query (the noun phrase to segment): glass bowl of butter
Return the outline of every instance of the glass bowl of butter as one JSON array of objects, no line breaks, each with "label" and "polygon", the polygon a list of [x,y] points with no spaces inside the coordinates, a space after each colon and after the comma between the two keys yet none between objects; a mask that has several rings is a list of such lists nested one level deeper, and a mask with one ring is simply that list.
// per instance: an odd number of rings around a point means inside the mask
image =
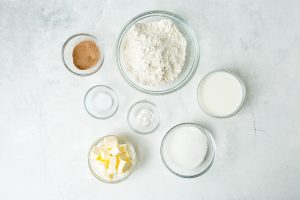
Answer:
[{"label": "glass bowl of butter", "polygon": [[130,142],[123,138],[119,136],[113,135],[109,135],[102,137],[95,141],[92,145],[89,152],[88,161],[89,167],[93,175],[98,179],[103,182],[108,183],[116,183],[120,182],[124,180],[131,174],[135,167],[136,163],[136,154],[135,150],[133,146]]}]

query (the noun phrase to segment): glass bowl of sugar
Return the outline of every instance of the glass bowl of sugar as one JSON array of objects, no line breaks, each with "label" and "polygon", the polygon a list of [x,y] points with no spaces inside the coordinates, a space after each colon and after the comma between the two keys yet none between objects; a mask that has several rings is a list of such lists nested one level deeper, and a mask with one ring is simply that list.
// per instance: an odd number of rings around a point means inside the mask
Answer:
[{"label": "glass bowl of sugar", "polygon": [[205,173],[212,165],[215,156],[216,150],[216,146],[212,134],[208,130],[197,124],[191,123],[184,123],[175,126],[169,130],[162,140],[160,151],[162,161],[169,171],[178,176],[184,178],[192,178],[197,177]]}]

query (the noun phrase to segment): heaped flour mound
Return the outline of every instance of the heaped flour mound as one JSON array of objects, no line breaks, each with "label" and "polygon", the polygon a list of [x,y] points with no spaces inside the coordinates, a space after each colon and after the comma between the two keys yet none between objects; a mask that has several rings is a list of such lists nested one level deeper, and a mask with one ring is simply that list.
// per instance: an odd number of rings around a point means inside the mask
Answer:
[{"label": "heaped flour mound", "polygon": [[138,23],[132,26],[125,37],[124,44],[122,48],[124,61],[128,70],[139,83],[146,86],[159,86],[172,81],[177,78],[183,67],[185,62],[187,42],[174,23],[169,20],[161,20],[152,22]]}]

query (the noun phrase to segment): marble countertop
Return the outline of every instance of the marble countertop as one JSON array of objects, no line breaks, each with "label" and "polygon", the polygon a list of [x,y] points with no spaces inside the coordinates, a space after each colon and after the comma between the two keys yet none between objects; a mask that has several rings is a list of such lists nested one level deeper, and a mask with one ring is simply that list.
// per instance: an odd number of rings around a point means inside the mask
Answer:
[{"label": "marble countertop", "polygon": [[[35,200],[132,199],[150,199],[162,200],[171,199],[220,200],[300,199],[300,83],[300,2],[295,0],[279,1],[264,0],[260,1],[251,0],[239,1],[205,0],[201,1],[191,0],[182,1],[176,0],[132,1],[127,0],[83,1],[0,0],[0,89],[1,93],[0,108],[0,199],[6,200],[25,199]],[[140,13],[155,9],[171,11],[183,17],[195,31],[200,45],[200,61],[197,72],[189,83],[178,91],[168,95],[160,96],[147,95],[133,89],[123,78],[117,68],[114,51],[117,37],[123,26],[133,17]],[[169,172],[162,164],[159,152],[160,143],[166,131],[175,125],[183,122],[193,122],[201,124],[213,132],[216,142],[218,152],[213,166],[205,175],[192,179],[182,179]],[[94,140],[109,133],[124,134],[137,146],[140,162],[132,175],[123,183],[112,185],[102,183],[92,176],[87,165],[87,154],[90,146]],[[222,68],[232,70],[240,75],[247,87],[247,99],[243,108],[237,115],[226,119],[214,119],[204,114],[197,104],[196,92],[199,81],[207,72]],[[106,58],[103,66],[96,74],[84,78],[76,76],[67,71],[61,61],[61,46],[69,36],[81,32],[92,33],[100,39],[104,46]],[[97,120],[87,114],[83,106],[83,96],[88,89],[97,84],[109,85],[119,94],[120,106],[117,114],[107,120]],[[127,111],[132,104],[140,99],[147,99],[157,104],[161,114],[161,126],[152,134],[145,136],[132,133],[126,122]]]}]

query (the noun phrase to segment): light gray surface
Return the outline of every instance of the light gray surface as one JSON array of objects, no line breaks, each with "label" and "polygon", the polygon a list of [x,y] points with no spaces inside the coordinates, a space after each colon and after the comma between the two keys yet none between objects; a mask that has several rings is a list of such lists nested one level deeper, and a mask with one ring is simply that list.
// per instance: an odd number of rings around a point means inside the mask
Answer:
[{"label": "light gray surface", "polygon": [[[0,0],[0,89],[1,93],[0,108],[0,200],[19,199],[42,200],[142,199],[224,199],[229,200],[284,199],[300,199],[300,170],[300,85],[300,1],[249,0],[241,1],[164,1],[160,0],[150,1],[48,1]],[[114,49],[118,34],[127,21],[139,13],[154,9],[169,10],[185,18],[195,31],[200,44],[201,56],[198,70],[192,80],[178,92],[164,96],[148,96],[131,88],[120,75],[115,62]],[[179,178],[170,173],[163,165],[160,159],[159,148],[162,138],[167,130],[180,122],[198,122],[210,129],[214,134],[218,149],[218,153],[213,166],[207,174],[198,178],[188,180]],[[109,185],[100,182],[89,173],[87,162],[87,151],[94,140],[108,133],[125,134],[137,145],[140,161],[138,167],[129,179],[117,185]],[[220,68],[231,69],[239,74],[246,83],[248,91],[248,98],[244,107],[236,116],[226,119],[214,119],[205,115],[197,105],[196,88],[201,78],[209,71]],[[96,35],[105,46],[106,59],[102,69],[91,77],[83,78],[75,76],[65,69],[61,61],[60,53],[62,44],[70,35],[79,32],[86,32]],[[83,108],[83,97],[86,91],[95,84],[106,84],[115,89],[120,99],[120,109],[113,118],[103,121],[91,118]],[[148,99],[157,104],[161,112],[162,124],[156,132],[146,137],[132,133],[129,129],[126,120],[127,111],[132,104],[141,99]]]}]

